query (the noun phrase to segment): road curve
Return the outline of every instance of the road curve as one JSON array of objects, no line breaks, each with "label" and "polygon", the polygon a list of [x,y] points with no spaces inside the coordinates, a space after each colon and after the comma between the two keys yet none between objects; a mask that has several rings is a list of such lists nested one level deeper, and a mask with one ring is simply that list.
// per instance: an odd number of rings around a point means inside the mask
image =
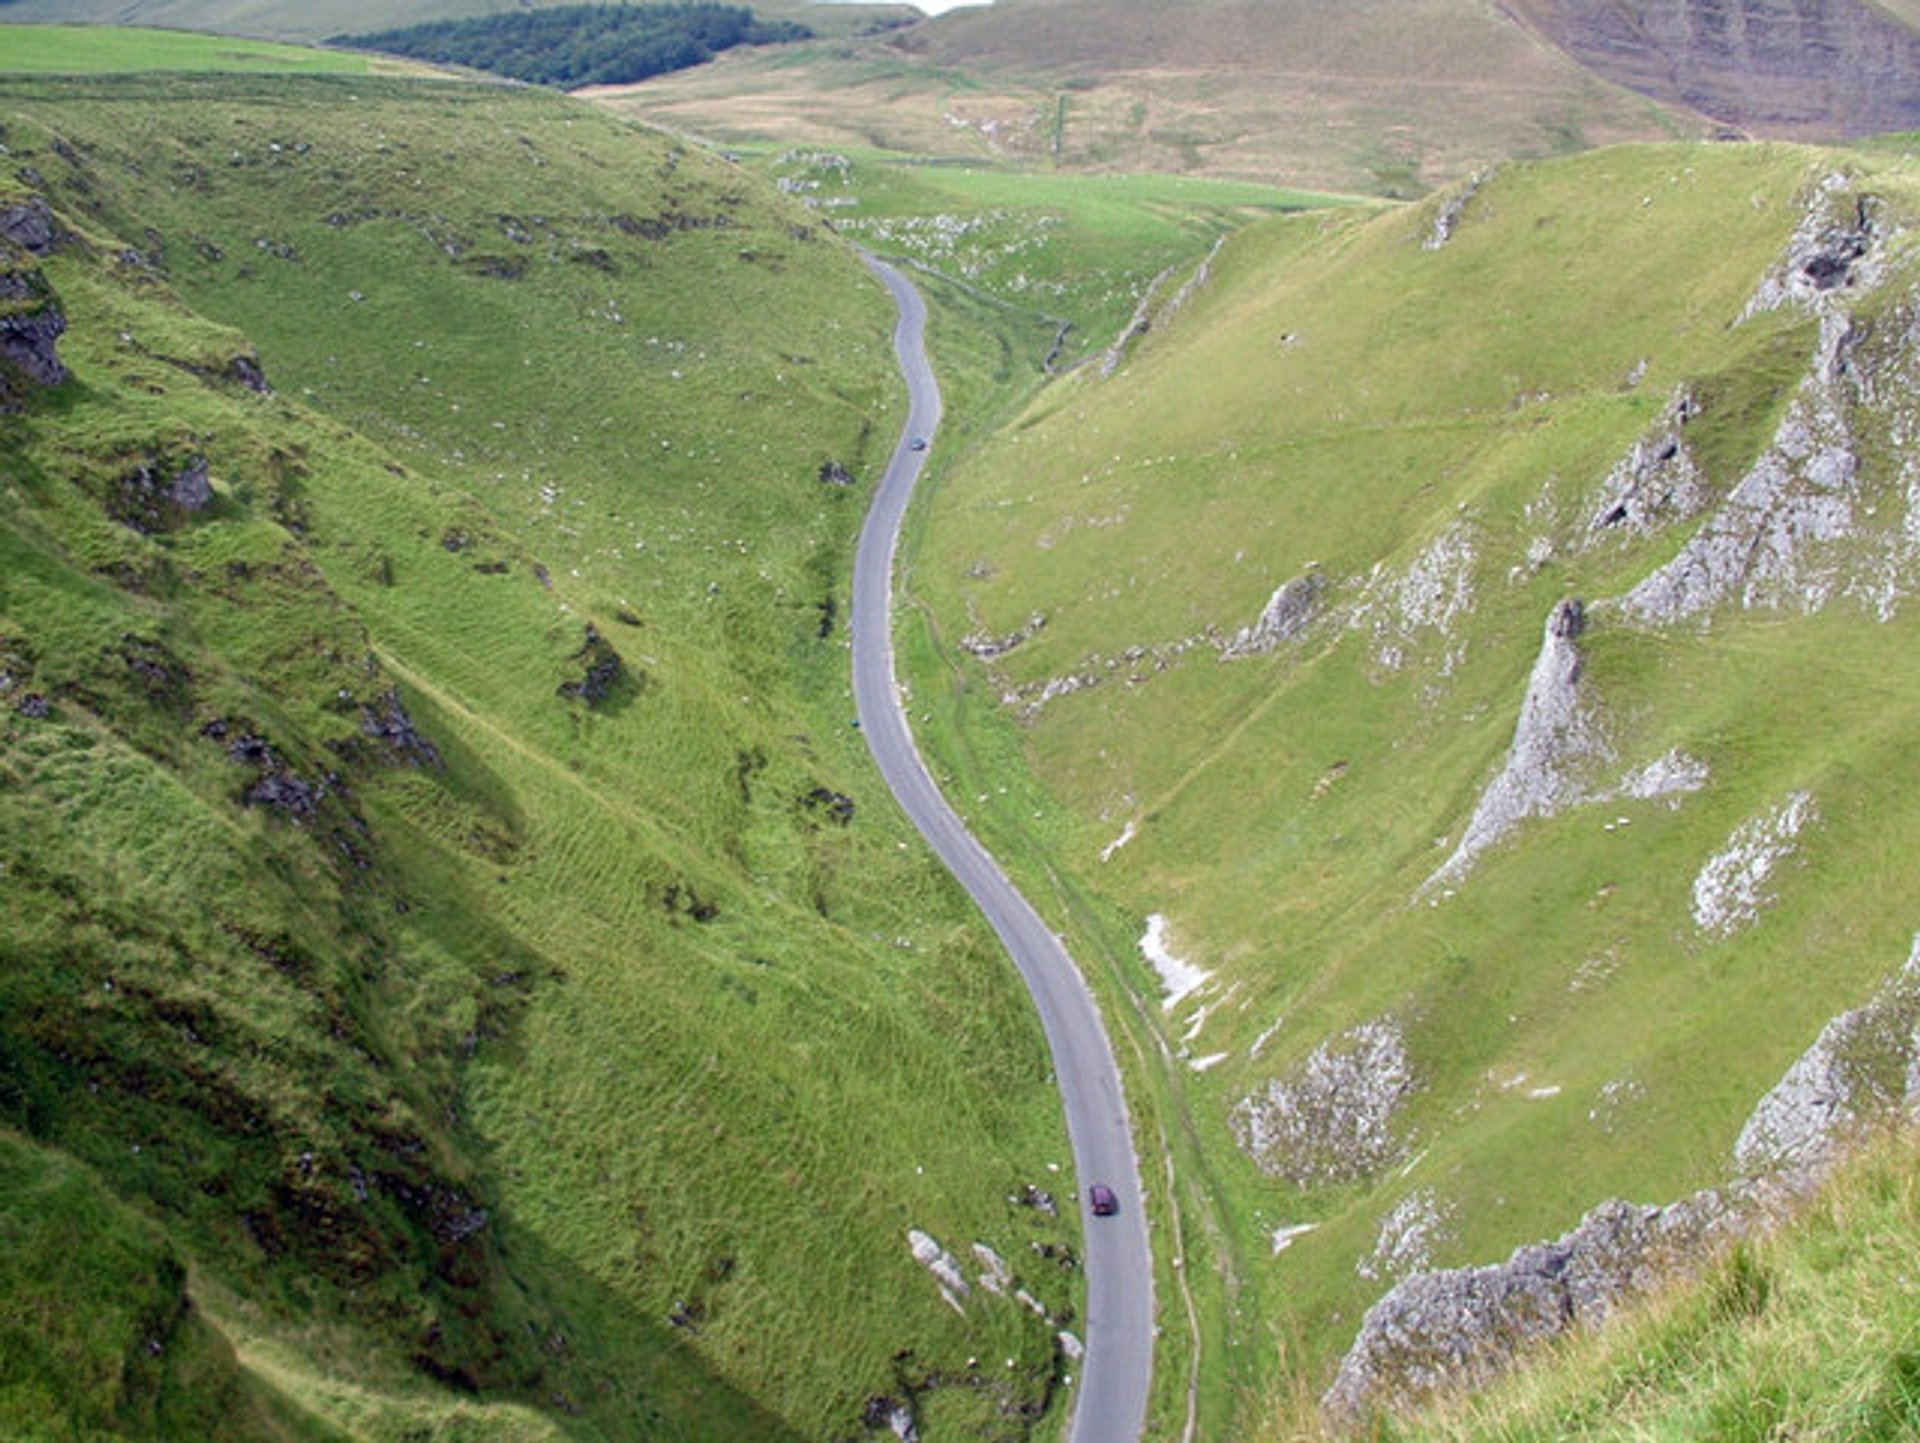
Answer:
[{"label": "road curve", "polygon": [[[856,712],[878,769],[909,817],[984,913],[1010,954],[1038,1010],[1054,1063],[1076,1167],[1085,1243],[1083,1256],[1088,1292],[1084,1337],[1087,1351],[1078,1374],[1070,1443],[1137,1443],[1143,1424],[1153,1345],[1152,1263],[1124,1093],[1108,1037],[1084,980],[1062,945],[946,803],[915,747],[899,701],[891,639],[890,612],[893,563],[904,512],[927,453],[912,449],[911,437],[933,437],[941,415],[940,395],[924,349],[925,302],[899,271],[863,253],[867,265],[887,288],[899,310],[893,345],[911,399],[908,420],[872,501],[856,550],[851,624]],[[1120,1202],[1118,1215],[1096,1219],[1086,1208],[1086,1185],[1106,1181]]]}]

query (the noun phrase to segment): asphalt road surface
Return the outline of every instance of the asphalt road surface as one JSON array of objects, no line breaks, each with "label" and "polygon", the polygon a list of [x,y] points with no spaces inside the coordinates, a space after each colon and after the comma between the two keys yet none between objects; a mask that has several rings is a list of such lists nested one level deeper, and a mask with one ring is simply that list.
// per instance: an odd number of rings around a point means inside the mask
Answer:
[{"label": "asphalt road surface", "polygon": [[[855,557],[851,619],[856,713],[875,763],[906,813],[987,917],[1009,952],[1038,1010],[1050,1048],[1072,1146],[1085,1239],[1083,1258],[1088,1290],[1087,1314],[1080,1324],[1087,1355],[1078,1367],[1071,1443],[1136,1443],[1142,1428],[1153,1347],[1152,1264],[1124,1094],[1107,1035],[1084,980],[1061,944],[945,802],[914,746],[899,700],[891,642],[890,609],[893,562],[903,514],[928,451],[913,449],[914,437],[935,445],[942,401],[922,343],[927,308],[917,290],[895,269],[869,256],[866,264],[886,286],[899,309],[894,348],[911,397],[908,421],[872,501]],[[1086,1202],[1086,1190],[1095,1181],[1108,1183],[1120,1202],[1117,1215],[1094,1218]]]}]

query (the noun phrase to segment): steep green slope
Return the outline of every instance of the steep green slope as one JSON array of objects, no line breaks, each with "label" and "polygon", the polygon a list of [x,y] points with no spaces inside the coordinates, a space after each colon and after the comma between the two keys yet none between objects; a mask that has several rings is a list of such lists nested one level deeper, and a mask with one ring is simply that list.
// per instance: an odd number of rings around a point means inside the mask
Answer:
[{"label": "steep green slope", "polygon": [[[906,1403],[927,1436],[1023,1436],[1046,1420],[1065,1365],[1055,1333],[1075,1326],[1071,1220],[1007,1201],[1027,1182],[1071,1194],[1042,1045],[1012,980],[872,779],[847,717],[839,601],[864,481],[889,441],[893,388],[885,299],[823,228],[731,167],[562,99],[445,84],[150,77],[0,86],[10,318],[63,313],[64,385],[16,384],[1,443],[0,1096],[8,1125],[73,1159],[152,1224],[253,1381],[346,1437],[856,1437]],[[979,1285],[952,1307],[908,1245],[917,1228],[962,1258],[989,1246],[1053,1318]],[[74,1397],[62,1362],[41,1375],[74,1428],[113,1404]]]},{"label": "steep green slope", "polygon": [[9,1304],[0,1327],[0,1426],[11,1440],[137,1436],[215,1440],[264,1438],[328,1443],[342,1435],[314,1423],[248,1376],[187,1298],[183,1264],[152,1224],[141,1220],[77,1165],[9,1134],[0,1134],[0,1222],[8,1246],[0,1254],[0,1292]]},{"label": "steep green slope", "polygon": [[1548,1362],[1480,1396],[1385,1434],[1429,1443],[1608,1443],[1612,1440],[1709,1443],[1782,1436],[1863,1443],[1896,1443],[1920,1432],[1920,1387],[1913,1344],[1920,1308],[1909,1264],[1920,1241],[1920,1167],[1910,1144],[1880,1148],[1849,1169],[1791,1227],[1732,1253],[1692,1287],[1674,1290],[1628,1316],[1615,1328],[1557,1349]]},{"label": "steep green slope", "polygon": [[[1902,743],[1916,722],[1912,626],[1913,171],[1903,162],[1766,147],[1627,148],[1502,170],[1440,203],[1381,217],[1326,216],[1267,223],[1231,240],[1204,285],[1109,378],[1077,372],[954,470],[931,504],[913,574],[932,638],[913,679],[933,744],[1002,846],[1055,886],[1061,915],[1162,1047],[1190,1252],[1214,1379],[1262,1377],[1278,1332],[1295,1386],[1319,1390],[1370,1302],[1411,1270],[1501,1260],[1515,1245],[1560,1234],[1607,1196],[1665,1203],[1726,1175],[1742,1121],[1831,1015],[1859,1002],[1909,951],[1916,804]],[[1010,765],[1030,778],[997,800]]]}]

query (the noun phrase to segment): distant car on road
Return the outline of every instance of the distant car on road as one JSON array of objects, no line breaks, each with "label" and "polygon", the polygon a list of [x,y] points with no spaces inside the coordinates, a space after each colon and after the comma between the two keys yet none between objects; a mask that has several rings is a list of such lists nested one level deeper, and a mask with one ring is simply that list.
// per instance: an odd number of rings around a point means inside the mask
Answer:
[{"label": "distant car on road", "polygon": [[1108,1185],[1101,1183],[1095,1183],[1090,1186],[1088,1196],[1092,1211],[1095,1216],[1111,1216],[1117,1214],[1119,1207],[1117,1197]]},{"label": "distant car on road", "polygon": [[923,451],[927,449],[928,445],[928,441],[926,437],[917,435],[912,437],[909,444],[911,449],[915,451]]}]

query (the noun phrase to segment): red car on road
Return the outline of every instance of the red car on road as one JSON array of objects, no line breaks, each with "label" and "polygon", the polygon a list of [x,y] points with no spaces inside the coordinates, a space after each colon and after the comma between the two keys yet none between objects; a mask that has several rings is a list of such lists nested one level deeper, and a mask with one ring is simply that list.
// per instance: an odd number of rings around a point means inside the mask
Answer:
[{"label": "red car on road", "polygon": [[1111,1216],[1117,1214],[1119,1207],[1117,1197],[1109,1186],[1103,1183],[1095,1183],[1090,1186],[1088,1196],[1092,1213],[1096,1216]]}]

